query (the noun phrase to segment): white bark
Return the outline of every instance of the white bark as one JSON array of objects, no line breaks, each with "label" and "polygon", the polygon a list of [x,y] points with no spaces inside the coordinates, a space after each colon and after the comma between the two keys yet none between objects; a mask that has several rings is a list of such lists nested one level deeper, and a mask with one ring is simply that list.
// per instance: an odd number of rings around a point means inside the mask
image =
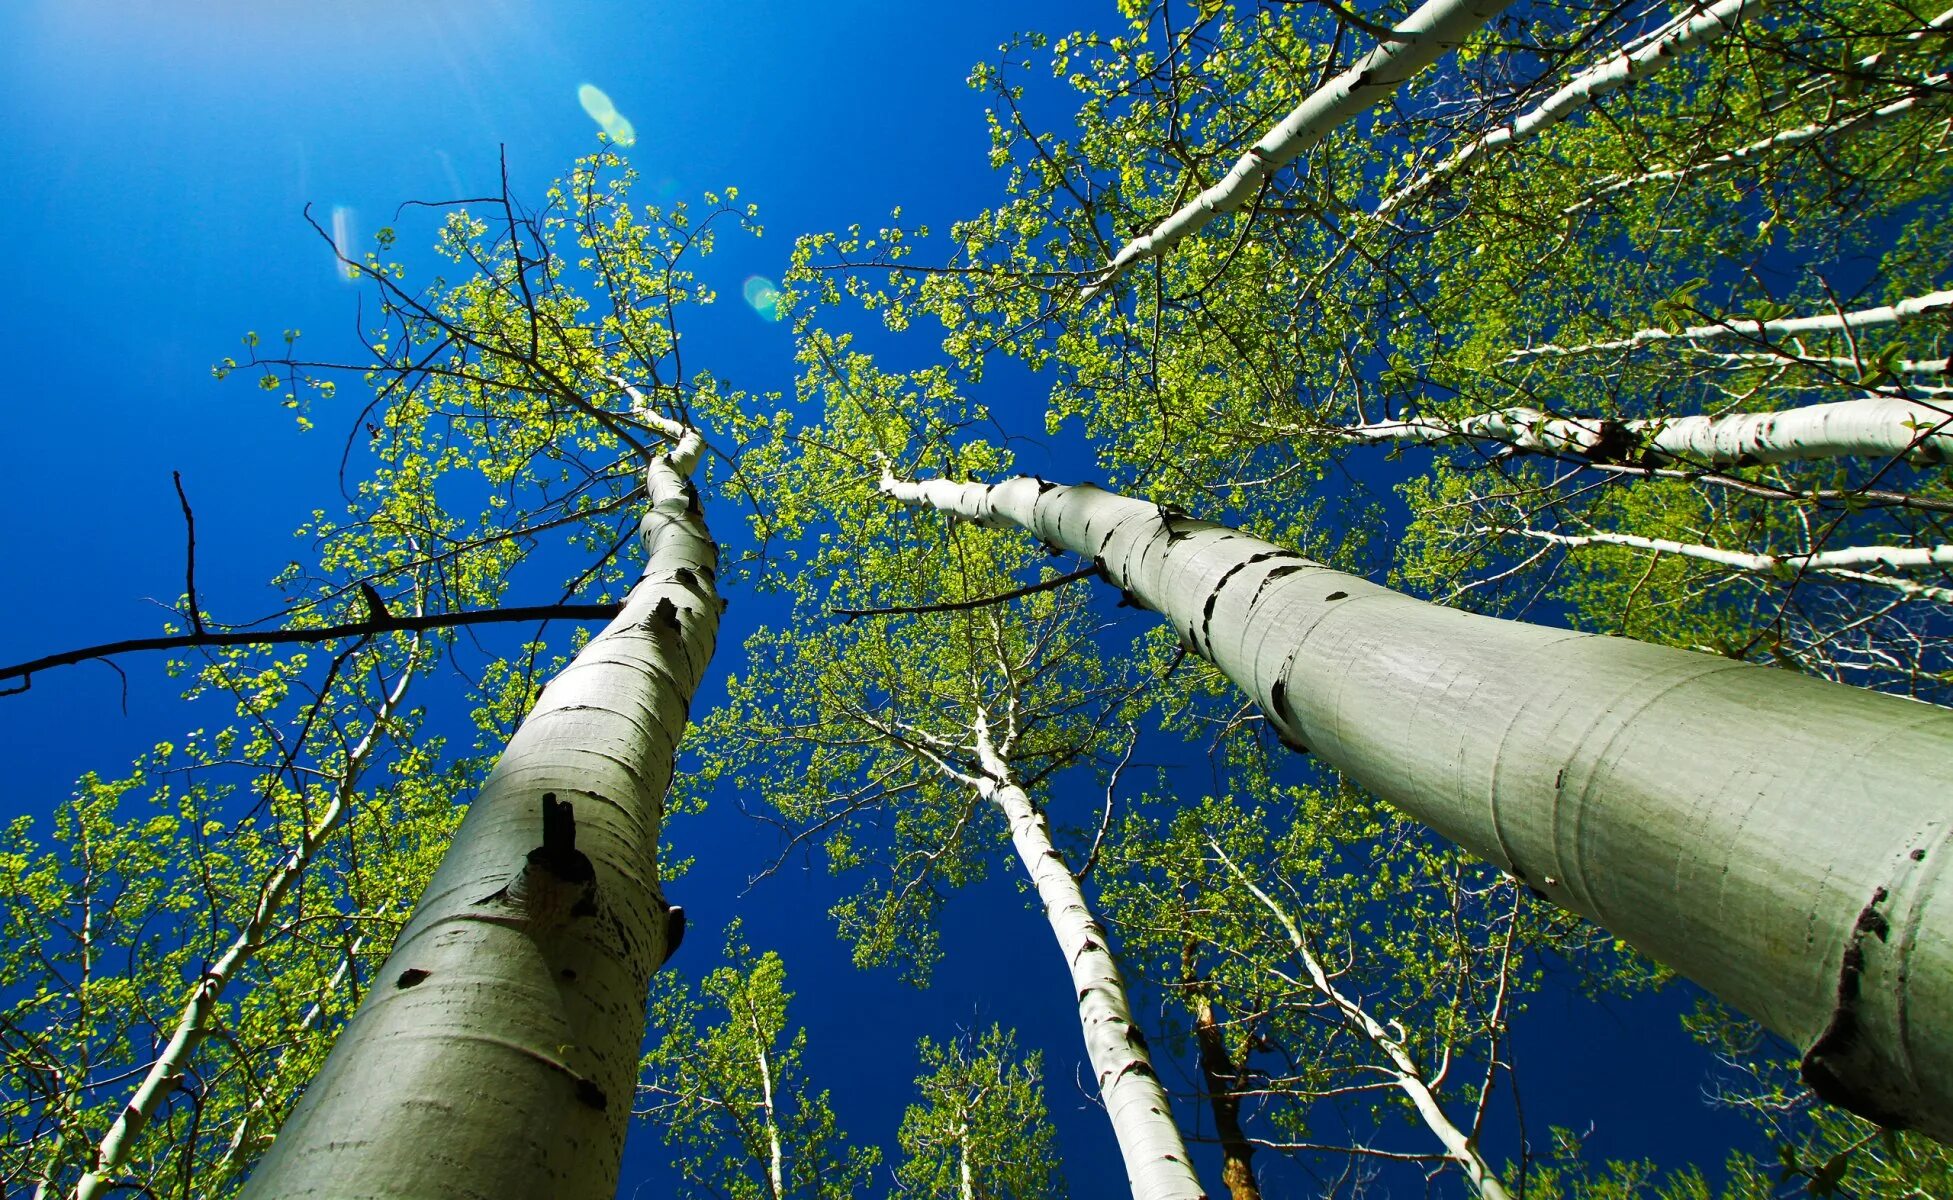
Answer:
[{"label": "white bark", "polygon": [[1232,874],[1279,920],[1315,991],[1328,1001],[1338,1020],[1383,1054],[1391,1062],[1385,1073],[1410,1102],[1422,1122],[1444,1147],[1445,1155],[1458,1165],[1483,1200],[1510,1200],[1510,1194],[1478,1149],[1475,1138],[1459,1127],[1443,1109],[1431,1081],[1404,1044],[1360,1004],[1338,989],[1314,952],[1312,945],[1292,916],[1233,862],[1216,842],[1209,841],[1210,847]]},{"label": "white bark", "polygon": [[[667,955],[668,915],[658,882],[657,849],[673,753],[686,726],[688,704],[712,651],[721,606],[714,588],[715,551],[688,480],[702,444],[687,431],[674,449],[646,469],[650,509],[639,527],[649,562],[618,617],[547,686],[475,800],[419,906],[370,992],[246,1187],[253,1200],[301,1196],[529,1200],[609,1200],[615,1190],[643,1033],[647,980]],[[574,807],[575,848],[595,871],[590,884],[537,863],[546,793]]]},{"label": "white bark", "polygon": [[1403,83],[1466,39],[1513,0],[1428,0],[1392,31],[1393,37],[1317,89],[1243,155],[1219,182],[1208,188],[1150,232],[1124,245],[1081,295],[1087,300],[1112,285],[1133,263],[1159,257],[1220,214],[1235,211],[1249,202],[1265,179],[1322,141],[1334,128],[1391,95]]},{"label": "white bark", "polygon": [[1777,151],[1833,137],[1853,129],[1875,125],[1915,110],[1935,92],[1943,91],[1953,76],[1941,72],[1918,81],[1923,92],[1896,100],[1840,118],[1792,127],[1702,160],[1611,180],[1565,210],[1569,215],[1583,211],[1607,196],[1653,183],[1672,182],[1697,175],[1718,172],[1743,165]]},{"label": "white bark", "polygon": [[1560,417],[1521,405],[1451,421],[1420,417],[1348,427],[1337,431],[1354,441],[1427,443],[1466,439],[1494,440],[1523,451],[1572,454],[1653,465],[1676,462],[1715,466],[1764,464],[1845,457],[1902,458],[1922,466],[1953,461],[1953,407],[1882,396],[1867,397],[1773,412],[1618,420],[1588,416]]},{"label": "white bark", "polygon": [[1640,330],[1623,339],[1570,346],[1547,344],[1519,349],[1508,356],[1508,362],[1531,357],[1558,357],[1621,351],[1669,341],[1699,341],[1738,336],[1764,342],[1773,337],[1794,337],[1809,334],[1836,334],[1883,326],[1906,324],[1934,314],[1953,311],[1953,291],[1938,291],[1887,305],[1850,312],[1767,320],[1734,316],[1715,324],[1687,327],[1678,331],[1653,328]]},{"label": "white bark", "polygon": [[225,990],[268,941],[285,900],[352,809],[360,780],[389,721],[395,716],[417,666],[418,640],[396,683],[385,694],[366,732],[347,753],[329,799],[312,824],[263,883],[251,914],[223,951],[192,985],[186,1003],[166,1043],[98,1145],[92,1162],[72,1193],[74,1200],[96,1200],[119,1189],[114,1175],[127,1161],[141,1133],[163,1103],[184,1083],[194,1052],[211,1033],[211,1023]]},{"label": "white bark", "polygon": [[1087,486],[1064,487],[1022,477],[995,485],[885,481],[888,495],[987,523],[1020,525],[1051,545],[1090,557],[1137,602],[1164,614],[1184,641],[1249,693],[1284,740],[1309,749],[1350,779],[1708,989],[1805,1050],[1805,1076],[1824,1097],[1879,1121],[1953,1139],[1953,892],[1937,882],[1953,847],[1953,711],[1706,654],[1474,615],[1431,605],[1252,537]]},{"label": "white bark", "polygon": [[[1866,364],[1857,359],[1845,356],[1797,353],[1787,348],[1778,348],[1770,351],[1724,352],[1696,350],[1700,357],[1734,367],[1807,367],[1834,373],[1848,372],[1854,375],[1862,373]],[[1943,375],[1949,372],[1949,358],[1942,357],[1927,360],[1901,359],[1882,364],[1896,376],[1929,375]],[[1914,391],[1921,386],[1907,381],[1892,385]]]},{"label": "white bark", "polygon": [[1762,9],[1767,0],[1721,0],[1707,9],[1673,21],[1657,35],[1640,43],[1637,48],[1617,50],[1602,62],[1583,71],[1537,105],[1504,124],[1479,135],[1381,201],[1371,216],[1382,219],[1486,155],[1528,141],[1584,106],[1670,64],[1690,49],[1718,40],[1746,14]]},{"label": "white bark", "polygon": [[770,1066],[766,1049],[766,1039],[755,1017],[751,1023],[756,1039],[756,1059],[761,1086],[762,1117],[767,1138],[767,1175],[771,1200],[780,1200],[784,1195],[784,1152],[775,1110]]},{"label": "white bark", "polygon": [[1515,533],[1537,540],[1575,548],[1596,545],[1613,545],[1679,555],[1749,573],[1775,575],[1809,572],[1879,584],[1918,598],[1953,604],[1953,589],[1922,584],[1902,577],[1867,572],[1859,568],[1880,566],[1889,570],[1925,570],[1953,567],[1953,545],[1900,548],[1876,546],[1851,547],[1800,554],[1771,554],[1728,550],[1701,544],[1612,532],[1573,534],[1527,528],[1495,529],[1487,527],[1475,531],[1482,534]]},{"label": "white bark", "polygon": [[1140,1030],[1133,1020],[1126,988],[1103,929],[1093,913],[1076,878],[1052,842],[1048,821],[1013,779],[1008,764],[992,742],[985,720],[979,715],[975,731],[981,774],[968,781],[1005,816],[1016,852],[1039,897],[1043,911],[1068,965],[1081,1028],[1101,1099],[1118,1141],[1134,1200],[1205,1200],[1200,1186]]}]

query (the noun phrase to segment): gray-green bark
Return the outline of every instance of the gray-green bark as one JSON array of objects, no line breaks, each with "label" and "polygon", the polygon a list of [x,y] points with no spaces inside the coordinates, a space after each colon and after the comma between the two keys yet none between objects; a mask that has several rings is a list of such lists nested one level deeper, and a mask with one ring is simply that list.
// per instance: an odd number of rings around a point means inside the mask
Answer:
[{"label": "gray-green bark", "polygon": [[1879,1121],[1953,1141],[1953,922],[1939,873],[1953,853],[1953,711],[1700,653],[1469,614],[1425,603],[1250,536],[1099,490],[1018,478],[995,485],[884,481],[891,497],[991,524],[1017,524],[1051,545],[1092,558],[1136,602],[1165,615],[1184,642],[1248,692],[1280,735],[1406,812],[1715,993],[1805,1051],[1804,1075],[1822,1097]]},{"label": "gray-green bark", "polygon": [[[650,509],[640,525],[648,563],[619,616],[548,685],[478,795],[393,954],[247,1186],[253,1200],[276,1197],[606,1200],[613,1196],[633,1097],[649,976],[667,956],[669,921],[655,858],[673,753],[686,726],[688,704],[713,648],[721,604],[713,587],[716,556],[688,477],[701,448],[695,433],[647,469]],[[574,811],[573,849],[559,824],[552,838],[543,836],[546,795]]]}]

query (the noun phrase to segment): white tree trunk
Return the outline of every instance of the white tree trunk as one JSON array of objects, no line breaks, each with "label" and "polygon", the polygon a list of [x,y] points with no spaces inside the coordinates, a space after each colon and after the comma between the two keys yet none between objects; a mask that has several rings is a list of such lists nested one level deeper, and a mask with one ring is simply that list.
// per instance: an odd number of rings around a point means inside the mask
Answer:
[{"label": "white tree trunk", "polygon": [[1483,534],[1512,533],[1573,548],[1597,545],[1614,545],[1694,558],[1746,573],[1773,575],[1811,572],[1885,586],[1914,597],[1953,604],[1953,589],[1923,584],[1906,578],[1863,571],[1863,567],[1883,567],[1893,571],[1953,568],[1953,545],[1906,547],[1861,546],[1798,554],[1773,554],[1728,550],[1708,545],[1613,532],[1565,533],[1527,528],[1500,529],[1487,527],[1474,531]]},{"label": "white tree trunk", "polygon": [[1087,300],[1111,285],[1134,263],[1158,257],[1219,215],[1247,205],[1266,178],[1322,141],[1334,128],[1391,95],[1401,84],[1466,40],[1480,25],[1511,4],[1513,0],[1428,0],[1392,31],[1393,38],[1379,45],[1353,65],[1318,88],[1239,159],[1219,182],[1208,188],[1149,232],[1124,246],[1081,295]]},{"label": "white tree trunk", "polygon": [[1573,454],[1650,465],[1678,462],[1717,466],[1763,464],[1845,457],[1902,458],[1922,466],[1953,461],[1953,407],[1891,397],[1868,397],[1773,412],[1620,420],[1587,416],[1560,417],[1520,405],[1451,421],[1420,417],[1341,428],[1338,432],[1354,441],[1426,443],[1467,439],[1493,440],[1524,451]]},{"label": "white tree trunk", "polygon": [[755,1017],[751,1023],[756,1039],[756,1059],[761,1085],[761,1110],[767,1141],[767,1176],[770,1200],[781,1200],[784,1195],[784,1152],[775,1107],[766,1040]]},{"label": "white tree trunk", "polygon": [[1371,791],[1718,995],[1805,1050],[1804,1076],[1823,1097],[1885,1123],[1953,1139],[1953,894],[1937,882],[1953,851],[1953,711],[1700,653],[1480,616],[1431,605],[1244,534],[1099,490],[1018,478],[990,487],[941,481],[883,483],[891,497],[988,523],[1020,525],[1051,545],[1092,558],[1135,601],[1164,614],[1186,644],[1250,693],[1277,732]]},{"label": "white tree trunk", "polygon": [[1678,331],[1652,328],[1640,330],[1623,339],[1570,346],[1547,344],[1515,350],[1507,357],[1509,362],[1531,357],[1558,357],[1621,351],[1669,341],[1700,341],[1737,336],[1763,342],[1775,337],[1793,337],[1809,334],[1827,335],[1912,322],[1926,316],[1953,310],[1953,291],[1938,291],[1887,305],[1852,312],[1767,320],[1734,316],[1715,324],[1687,327]]},{"label": "white tree trunk", "polygon": [[[715,553],[688,477],[701,449],[696,434],[647,469],[650,509],[640,527],[649,562],[621,612],[545,689],[471,807],[428,890],[373,987],[249,1182],[247,1197],[436,1197],[451,1200],[607,1200],[614,1195],[635,1080],[649,977],[667,955],[669,915],[658,884],[657,849],[673,754],[686,726],[688,704],[712,651],[721,606],[714,587]],[[544,838],[545,795],[574,810],[574,848]]]},{"label": "white tree trunk", "polygon": [[1340,991],[1314,952],[1313,946],[1293,917],[1229,858],[1217,843],[1210,841],[1209,846],[1234,876],[1274,915],[1283,927],[1315,991],[1329,1003],[1337,1019],[1388,1058],[1390,1066],[1382,1069],[1409,1101],[1423,1123],[1444,1148],[1445,1155],[1462,1170],[1482,1200],[1510,1200],[1510,1194],[1478,1148],[1475,1138],[1457,1125],[1445,1111],[1436,1094],[1435,1086],[1405,1045],[1359,1003]]},{"label": "white tree trunk", "polygon": [[1701,160],[1611,180],[1565,210],[1569,215],[1583,211],[1607,196],[1653,183],[1670,182],[1740,166],[1774,152],[1833,137],[1853,129],[1875,125],[1906,114],[1944,90],[1951,76],[1940,72],[1919,81],[1921,92],[1840,118],[1793,127]]},{"label": "white tree trunk", "polygon": [[974,738],[982,773],[966,780],[1005,816],[1016,852],[1039,897],[1045,915],[1069,969],[1080,1025],[1101,1099],[1119,1145],[1134,1200],[1205,1200],[1142,1034],[1133,1019],[1127,990],[1105,936],[1076,879],[1051,839],[1048,821],[1013,779],[1009,766],[992,741],[985,720],[978,716]]},{"label": "white tree trunk", "polygon": [[113,1176],[127,1161],[141,1133],[161,1105],[185,1082],[194,1052],[211,1033],[211,1023],[225,990],[272,936],[274,923],[286,898],[351,811],[360,780],[389,721],[393,719],[418,666],[418,637],[397,682],[387,691],[365,734],[347,753],[338,778],[333,782],[332,795],[313,823],[263,883],[251,915],[224,950],[193,984],[171,1035],[96,1148],[94,1160],[73,1191],[74,1200],[96,1200],[119,1189]]},{"label": "white tree trunk", "polygon": [[1746,14],[1762,10],[1767,0],[1723,0],[1696,14],[1672,21],[1665,29],[1632,49],[1619,49],[1602,62],[1577,74],[1564,86],[1510,122],[1479,135],[1381,201],[1371,216],[1383,219],[1480,158],[1531,139],[1585,105],[1661,70],[1692,48],[1718,40]]}]

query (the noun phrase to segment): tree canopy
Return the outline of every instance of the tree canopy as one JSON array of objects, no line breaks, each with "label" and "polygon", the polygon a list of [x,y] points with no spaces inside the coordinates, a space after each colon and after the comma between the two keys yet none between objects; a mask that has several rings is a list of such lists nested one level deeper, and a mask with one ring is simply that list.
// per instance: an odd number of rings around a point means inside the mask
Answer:
[{"label": "tree canopy", "polygon": [[[1407,1192],[1504,1197],[1936,1195],[1953,1183],[1931,1017],[1953,988],[1937,880],[1953,767],[1917,756],[1948,728],[1953,593],[1949,13],[1883,0],[1607,5],[1434,0],[1421,6],[1122,3],[1102,29],[1018,33],[968,74],[987,123],[992,192],[794,238],[780,282],[748,280],[745,299],[791,337],[789,390],[685,337],[724,288],[713,258],[763,228],[738,188],[660,198],[617,130],[531,201],[512,188],[408,207],[364,249],[313,221],[363,296],[357,344],[253,334],[214,371],[281,403],[342,484],[267,561],[284,604],[272,622],[230,625],[197,573],[196,513],[179,480],[186,571],[162,635],[46,648],[0,675],[17,693],[80,660],[169,673],[187,727],[0,831],[0,1189],[42,1195],[282,1195],[351,1184],[339,1161],[415,1195],[463,1161],[535,1194],[609,1194],[627,1127],[637,1131],[621,1185],[743,1197],[1050,1196],[1087,1187],[1053,1116],[1071,1070],[1137,1197]],[[1686,1161],[1655,1143],[1590,1154],[1576,1124],[1528,1125],[1524,1031],[1578,994],[1640,1012],[1674,1001],[1677,970],[1712,985],[1671,1035],[1746,1132],[1723,1160]],[[1043,1043],[983,1010],[828,1078],[801,1012],[833,983],[734,919],[686,933],[683,882],[701,866],[746,877],[749,906],[816,861],[827,915],[859,968],[888,974],[888,1008],[953,964],[1035,1004],[1069,1040]],[[1605,807],[1637,722],[1683,692],[1680,676],[1588,704],[1567,630],[1650,643],[1744,707],[1843,714],[1793,736],[1842,814],[1886,808],[1808,858],[1766,856],[1804,830],[1766,769],[1676,719],[1653,752],[1698,774],[1624,847]],[[1419,712],[1474,713],[1489,692],[1527,696],[1530,723],[1434,745]],[[1524,622],[1526,654],[1497,679],[1456,666],[1494,637],[1459,613]],[[1782,959],[1820,983],[1794,1004],[1756,981]],[[1218,578],[1199,600],[1165,573],[1177,546]],[[1363,652],[1309,668],[1297,628]],[[1606,746],[1557,759],[1561,712]],[[1424,699],[1385,705],[1368,676],[1415,679]],[[1689,840],[1728,827],[1743,841],[1712,863]],[[1890,1092],[1861,1082],[1896,1028]],[[856,1093],[886,1095],[884,1129],[851,1118]],[[1596,679],[1629,643],[1583,639]],[[1536,775],[1542,826],[1508,797]],[[1573,867],[1522,870],[1539,844]],[[715,648],[728,602],[753,611]]]}]

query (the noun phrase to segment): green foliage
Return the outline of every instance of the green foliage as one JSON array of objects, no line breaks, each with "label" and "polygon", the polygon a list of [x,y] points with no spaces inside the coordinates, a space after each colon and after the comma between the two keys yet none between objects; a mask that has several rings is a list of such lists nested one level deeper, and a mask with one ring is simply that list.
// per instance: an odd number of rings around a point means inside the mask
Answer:
[{"label": "green foliage", "polygon": [[875,1149],[849,1145],[839,1128],[826,1091],[812,1092],[802,1064],[806,1031],[789,1031],[785,966],[777,952],[754,953],[736,920],[727,931],[726,956],[731,963],[708,974],[693,990],[671,973],[655,975],[651,1008],[653,1029],[662,1035],[643,1060],[638,1113],[661,1131],[682,1176],[695,1187],[736,1200],[784,1200],[789,1197],[835,1200],[856,1196],[868,1183],[881,1157]]},{"label": "green foliage", "polygon": [[[1548,536],[1624,535],[1687,547],[1793,556],[1837,546],[1945,544],[1953,474],[1908,461],[1672,462],[1624,449],[1542,456],[1482,442],[1359,450],[1349,428],[1412,413],[1441,425],[1517,406],[1613,421],[1775,410],[1869,394],[1945,401],[1944,320],[1780,338],[1750,324],[1868,307],[1947,287],[1952,254],[1945,97],[1922,84],[1946,43],[1887,0],[1842,0],[1746,14],[1742,30],[1376,219],[1378,204],[1458,145],[1460,112],[1511,113],[1656,18],[1619,9],[1515,8],[1396,102],[1345,128],[1253,199],[1087,303],[1078,296],[1123,242],[1186,203],[1363,41],[1329,4],[1122,5],[1113,32],[1023,33],[976,69],[1000,195],[935,231],[903,217],[798,240],[780,304],[799,334],[796,397],[750,397],[678,361],[678,322],[714,296],[695,268],[728,225],[758,236],[757,213],[729,188],[694,207],[634,204],[628,164],[610,149],[579,162],[532,217],[505,199],[448,215],[436,234],[444,275],[413,285],[391,228],[345,267],[378,296],[345,504],[303,521],[299,557],[277,576],[291,630],[501,604],[526,590],[613,600],[629,586],[642,461],[672,420],[704,429],[721,452],[707,485],[747,506],[754,548],[729,570],[791,599],[793,624],[756,633],[723,709],[702,716],[681,807],[721,785],[751,799],[853,882],[833,911],[862,965],[896,963],[920,981],[944,953],[935,924],[949,891],[984,878],[1001,839],[980,787],[986,746],[1054,809],[1127,724],[1211,745],[1217,799],[1148,795],[1112,824],[1095,869],[1129,964],[1166,995],[1179,1051],[1217,1040],[1229,1089],[1266,1098],[1261,1121],[1297,1141],[1326,1120],[1401,1134],[1405,1105],[1348,1089],[1388,1053],[1308,977],[1299,939],[1418,1064],[1448,1063],[1459,1121],[1502,1084],[1500,1046],[1551,962],[1570,960],[1590,987],[1636,991],[1660,973],[1330,778],[1297,785],[1228,686],[1155,627],[1127,650],[1084,606],[1090,583],[979,605],[1059,573],[1019,537],[899,511],[876,493],[882,473],[993,479],[1013,463],[975,389],[1007,362],[1044,388],[1046,431],[1086,438],[1110,483],[1465,606],[1710,651],[1946,702],[1953,677],[1942,602],[1878,579],[1736,569],[1675,550],[1549,542]],[[533,638],[468,661],[477,745],[449,748],[373,690],[426,679],[466,654],[454,633],[382,631],[294,651],[222,648],[173,664],[206,727],[0,837],[0,1177],[71,1187],[212,962],[246,930],[276,868],[304,849],[304,870],[197,1035],[194,1053],[116,1177],[156,1196],[228,1193],[370,977],[493,754],[577,640]],[[779,957],[747,947],[735,925],[725,966],[692,991],[660,983],[645,1097],[693,1184],[738,1196],[855,1195],[875,1165],[806,1082]],[[1532,1197],[1941,1195],[1953,1190],[1944,1151],[1817,1107],[1752,1045],[1725,1047],[1753,1076],[1732,1094],[1783,1148],[1775,1164],[1735,1155],[1719,1193],[1702,1172],[1584,1161],[1573,1134],[1521,1173]],[[904,1188],[1024,1196],[1058,1192],[1035,1059],[999,1032],[923,1046],[922,1100],[903,1122]],[[245,373],[307,428],[338,399],[339,376],[304,362],[291,329],[274,346],[253,332],[215,374]],[[575,575],[540,578],[539,548],[574,551]],[[646,412],[621,404],[615,377],[641,386]],[[202,627],[201,597],[182,597],[180,626]],[[1741,1032],[1714,1013],[1696,1025],[1725,1041]],[[1026,114],[1057,107],[1072,119],[1043,130]]]},{"label": "green foliage", "polygon": [[978,1035],[964,1034],[943,1043],[924,1037],[918,1046],[924,1073],[915,1079],[923,1100],[905,1110],[898,1139],[906,1158],[896,1171],[897,1183],[908,1194],[931,1197],[963,1196],[975,1200],[1041,1200],[1065,1196],[1043,1092],[1040,1054],[1021,1055],[1014,1034],[995,1025]]}]

